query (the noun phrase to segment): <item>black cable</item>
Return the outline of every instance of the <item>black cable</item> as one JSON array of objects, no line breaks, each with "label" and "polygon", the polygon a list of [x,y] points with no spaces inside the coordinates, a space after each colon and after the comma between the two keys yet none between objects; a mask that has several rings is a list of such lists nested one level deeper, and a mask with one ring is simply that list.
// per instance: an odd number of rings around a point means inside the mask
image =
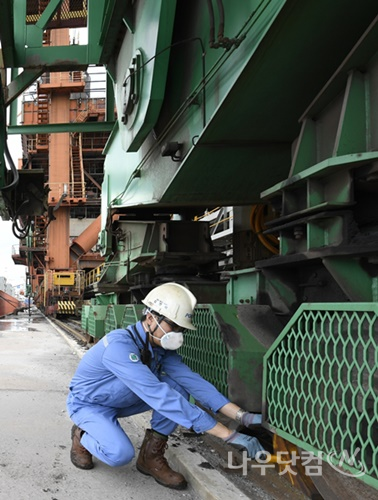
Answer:
[{"label": "black cable", "polygon": [[28,234],[30,227],[31,227],[32,219],[28,214],[26,217],[26,221],[22,227],[19,226],[19,214],[23,206],[28,204],[30,200],[25,200],[20,206],[17,211],[14,215],[12,227],[12,231],[15,237],[19,239],[21,239],[25,238]]},{"label": "black cable", "polygon": [[3,198],[7,201],[7,206],[9,214],[13,222],[12,227],[12,231],[15,237],[19,239],[22,239],[26,237],[31,225],[31,220],[29,216],[27,216],[27,221],[24,227],[19,227],[17,220],[22,207],[28,204],[30,200],[25,200],[17,210],[16,212],[13,211],[10,200],[5,193],[13,189],[18,185],[19,181],[19,174],[18,170],[15,165],[11,156],[8,145],[6,140],[4,143],[4,155],[10,167],[10,169],[13,175],[13,181],[6,186],[0,188],[0,190],[3,194]]},{"label": "black cable", "polygon": [[17,239],[22,239],[27,237],[31,224],[31,220],[29,218],[25,227],[21,228],[20,229],[15,220],[12,225],[12,231],[14,235]]},{"label": "black cable", "polygon": [[217,0],[219,15],[219,19],[218,36],[218,40],[222,40],[224,36],[225,20],[224,8],[222,0]]},{"label": "black cable", "polygon": [[[188,39],[182,40],[169,45],[157,53],[145,62],[138,67],[134,72],[133,74],[140,71],[148,64],[159,56],[166,51],[176,46],[195,41],[199,41],[201,45],[202,53],[203,58],[205,54],[204,45],[202,39],[199,37],[194,37]],[[130,77],[131,79],[132,74],[129,74],[126,78],[124,82],[124,85],[128,80]]]},{"label": "black cable", "polygon": [[18,223],[18,219],[16,219],[13,223],[13,225],[14,229],[18,231],[18,233],[23,234],[25,238],[27,235],[27,233],[31,225],[31,220],[28,215],[26,221],[26,222],[21,228]]},{"label": "black cable", "polygon": [[203,97],[203,126],[206,127],[206,105],[205,82],[206,69],[205,60],[205,54],[206,56],[204,45],[202,39],[199,37],[195,37],[183,40],[182,40],[169,45],[157,53],[140,66],[134,71],[127,76],[124,81],[124,86],[131,77],[136,73],[140,71],[148,64],[167,50],[179,45],[190,42],[197,41],[200,43],[202,52],[202,67]]},{"label": "black cable", "polygon": [[212,2],[212,0],[207,0],[208,10],[209,10],[210,24],[210,30],[209,43],[210,47],[213,47],[215,40],[215,23],[214,12]]},{"label": "black cable", "polygon": [[[19,239],[25,238],[28,234],[32,222],[32,218],[29,214],[25,216],[27,222],[22,222],[23,224],[21,228],[19,224],[21,209],[29,204],[30,200],[26,198],[18,208],[14,213],[12,209],[11,217],[13,222],[12,225],[12,231],[15,237]],[[8,211],[11,212],[9,208],[8,207]]]},{"label": "black cable", "polygon": [[12,231],[15,237],[20,240],[26,238],[27,235],[30,228],[31,221],[30,223],[29,221],[26,227],[18,233],[16,233],[16,228],[17,230],[19,229],[17,225],[14,222],[12,225]]},{"label": "black cable", "polygon": [[17,185],[19,181],[19,175],[18,170],[16,167],[10,154],[7,142],[6,140],[4,143],[4,149],[5,157],[7,160],[9,164],[11,171],[13,174],[13,181],[7,186],[0,188],[1,191],[8,191],[17,186]]},{"label": "black cable", "polygon": [[217,37],[217,41],[215,41],[214,36],[215,27],[214,26],[215,23],[214,18],[214,10],[212,2],[214,0],[207,0],[208,7],[210,19],[210,29],[209,46],[214,49],[223,48],[227,51],[234,47],[238,47],[245,37],[236,37],[231,39],[224,36],[225,24],[225,12],[223,2],[223,0],[217,0],[217,4],[219,16],[218,32]]}]

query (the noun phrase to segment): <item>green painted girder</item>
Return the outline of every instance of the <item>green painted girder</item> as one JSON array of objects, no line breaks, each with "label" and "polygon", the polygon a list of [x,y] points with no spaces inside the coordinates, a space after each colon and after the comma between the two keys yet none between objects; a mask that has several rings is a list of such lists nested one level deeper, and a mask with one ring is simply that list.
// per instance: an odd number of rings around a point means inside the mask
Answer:
[{"label": "green painted girder", "polygon": [[7,127],[8,134],[37,134],[75,132],[85,133],[86,132],[110,132],[114,126],[114,122],[108,121],[102,122],[61,123],[45,124],[47,125],[31,125],[11,126]]},{"label": "green painted girder", "polygon": [[[4,159],[4,149],[6,142],[6,119],[4,99],[3,93],[2,76],[0,72],[0,189],[4,187],[8,183],[6,182],[7,170],[6,165]],[[5,209],[3,200],[1,195],[0,198],[0,216],[3,216],[6,221],[7,212]]]},{"label": "green painted girder", "polygon": [[[286,178],[291,161],[291,145],[301,129],[298,120],[306,106],[338,68],[341,60],[348,55],[350,49],[378,13],[378,3],[370,0],[362,10],[353,2],[323,0],[318,2],[294,1],[286,2],[273,24],[252,55],[248,63],[183,162],[179,171],[162,196],[161,203],[184,202],[192,203],[201,198],[215,203],[232,204],[248,203],[260,200],[260,192],[280,179]],[[341,30],[335,45],[327,35],[333,32],[335,25]],[[236,50],[242,50],[246,41]],[[332,52],[328,49],[332,42]],[[206,164],[206,173],[202,170]],[[232,177],[229,171],[232,165]]]},{"label": "green painted girder", "polygon": [[309,179],[314,178],[321,178],[341,170],[352,169],[362,166],[378,159],[378,153],[374,151],[373,152],[355,153],[332,157],[322,161],[291,177],[284,181],[280,182],[261,193],[261,197],[265,199],[269,198],[285,189],[304,182]]},{"label": "green painted girder", "polygon": [[1,51],[3,56],[4,66],[7,67],[13,67],[15,58],[14,32],[13,25],[13,4],[12,0],[3,0],[1,3],[0,28]]},{"label": "green painted girder", "polygon": [[88,0],[88,35],[89,41],[88,45],[75,45],[59,47],[49,47],[43,46],[43,34],[44,30],[61,5],[63,0],[51,0],[35,25],[26,25],[26,0],[18,0],[14,2],[6,0],[2,3],[2,16],[0,16],[0,38],[2,45],[2,52],[5,68],[23,68],[22,72],[10,82],[6,90],[5,103],[8,106],[45,71],[62,71],[85,70],[89,64],[98,64],[100,54],[103,49],[100,45],[100,37],[102,43],[107,44],[107,36],[102,33],[103,13],[106,5],[109,10],[113,4],[118,4],[118,0]]},{"label": "green painted girder", "polygon": [[365,80],[366,74],[360,70],[366,67],[375,54],[378,43],[378,16],[371,24],[362,37],[360,41],[316,97],[300,119],[302,126],[296,148],[294,152],[292,164],[289,176],[291,178],[317,163],[317,130],[314,118],[323,110],[326,105],[344,92],[343,104],[333,151],[334,156],[338,156],[365,151],[368,147],[367,141],[369,134],[367,129],[370,110],[366,108],[370,98],[370,90]]},{"label": "green painted girder", "polygon": [[99,42],[102,49],[99,59],[101,64],[108,64],[110,59],[113,55],[118,36],[119,31],[122,24],[125,23],[130,31],[133,33],[135,29],[134,10],[132,0],[116,0],[112,2],[107,2],[103,19],[101,35]]},{"label": "green painted girder", "polygon": [[141,2],[137,13],[138,21],[134,34],[126,37],[121,49],[117,66],[117,85],[116,90],[119,121],[122,121],[122,140],[123,148],[129,152],[137,152],[156,123],[162,106],[166,91],[166,82],[175,16],[176,0],[156,0],[147,7]]},{"label": "green painted girder", "polygon": [[29,69],[45,67],[49,71],[61,71],[85,68],[89,64],[99,64],[99,57],[102,50],[100,43],[100,37],[103,43],[107,43],[106,37],[102,37],[102,24],[105,5],[109,8],[117,0],[88,0],[88,45],[74,45],[63,47],[44,47],[42,42],[44,29],[61,4],[63,0],[51,0],[38,21],[35,25],[26,25],[26,0],[16,0],[13,7],[13,15],[7,19],[14,19],[14,40],[11,40],[11,34],[8,38],[14,53],[13,61],[7,61],[7,67],[11,64],[16,67]]},{"label": "green painted girder", "polygon": [[107,39],[102,39],[101,43],[103,21],[106,8],[110,8],[118,0],[88,0],[88,57],[90,61],[96,61],[90,64],[99,64],[100,57],[102,50],[102,43],[107,44]]},{"label": "green painted girder", "polygon": [[[4,1],[3,14],[0,20],[0,38],[2,42],[5,67],[24,68],[22,72],[8,84],[6,95],[6,105],[10,104],[44,72],[80,70],[85,70],[89,64],[99,64],[100,56],[104,61],[110,58],[114,47],[116,30],[115,23],[119,26],[123,21],[123,14],[131,19],[130,8],[130,3],[119,0],[88,0],[88,45],[76,45],[61,47],[49,47],[43,46],[43,32],[61,4],[63,0],[51,0],[35,25],[26,25],[26,0],[17,0],[12,7],[12,1]],[[114,110],[108,113],[110,120],[114,120]],[[113,95],[109,98],[109,92],[108,97],[111,103],[114,99]],[[106,56],[102,55],[107,51]]]},{"label": "green painted girder", "polygon": [[37,69],[26,69],[22,72],[16,77],[11,80],[7,87],[7,94],[5,103],[7,107],[10,104],[28,88],[45,70],[44,68],[39,68]]},{"label": "green painted girder", "polygon": [[56,47],[52,46],[46,47],[36,47],[26,48],[24,52],[20,54],[18,52],[15,63],[16,67],[23,67],[28,69],[43,68],[47,71],[61,71],[84,70],[90,64],[98,64],[98,59],[94,57],[90,58],[88,52],[88,45],[71,45],[69,46],[60,46]]},{"label": "green painted girder", "polygon": [[108,121],[114,122],[115,120],[115,99],[113,89],[113,83],[110,76],[109,72],[108,71],[106,78],[106,111],[105,120]]},{"label": "green painted girder", "polygon": [[370,275],[368,273],[363,267],[359,260],[352,257],[336,256],[322,259],[324,265],[347,296],[352,302],[377,302],[378,297],[376,292],[377,278]]},{"label": "green painted girder", "polygon": [[[118,171],[127,163],[126,180],[131,169],[130,181],[120,195],[118,174],[109,168],[110,178],[114,172],[117,185],[110,179],[110,196],[117,197],[117,206],[137,206],[141,204],[171,208],[192,206],[231,205],[249,204],[260,201],[260,193],[273,184],[288,177],[291,163],[292,144],[300,132],[299,117],[335,72],[378,13],[378,3],[374,0],[368,0],[362,9],[352,0],[319,1],[299,0],[262,2],[262,9],[245,30],[247,36],[239,47],[224,54],[206,76],[206,114],[209,118],[203,129],[203,86],[199,85],[171,118],[169,125],[145,155],[136,160],[132,155],[122,155],[122,167],[112,158],[114,169]],[[165,112],[176,108],[177,100],[171,95],[178,94],[186,63],[172,52],[171,57],[172,73],[168,74],[169,90],[165,96]],[[161,157],[160,150],[164,142],[183,142],[182,161],[176,162]],[[338,30],[337,40],[333,35],[336,25]],[[232,12],[231,5],[225,2],[225,6]],[[181,26],[175,26],[175,31],[179,32]],[[120,153],[115,148],[111,155]],[[152,198],[150,185],[154,186]],[[191,65],[195,67],[194,56]]]},{"label": "green painted girder", "polygon": [[26,42],[29,47],[35,47],[42,46],[43,40],[43,31],[63,2],[63,0],[50,0],[37,22],[34,24],[26,26]]}]

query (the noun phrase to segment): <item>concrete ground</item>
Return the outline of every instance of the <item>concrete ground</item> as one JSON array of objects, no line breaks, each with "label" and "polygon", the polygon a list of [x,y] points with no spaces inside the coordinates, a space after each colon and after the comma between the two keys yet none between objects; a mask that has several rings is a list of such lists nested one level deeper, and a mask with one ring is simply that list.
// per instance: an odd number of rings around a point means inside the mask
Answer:
[{"label": "concrete ground", "polygon": [[[166,456],[171,464],[184,473],[189,483],[189,488],[184,491],[176,491],[165,488],[136,470],[135,461],[123,467],[113,468],[95,460],[95,468],[87,472],[75,468],[70,461],[70,430],[72,424],[66,412],[65,403],[68,385],[79,361],[85,350],[59,331],[35,309],[29,318],[27,312],[0,321],[0,500],[70,500],[143,499],[166,500],[181,498],[188,500],[225,500],[241,500],[249,498],[274,498],[263,494],[247,495],[215,468],[205,466],[207,462],[199,453],[182,440],[179,433],[170,439]],[[148,421],[148,414],[122,420],[122,424],[135,446],[137,455]]]}]

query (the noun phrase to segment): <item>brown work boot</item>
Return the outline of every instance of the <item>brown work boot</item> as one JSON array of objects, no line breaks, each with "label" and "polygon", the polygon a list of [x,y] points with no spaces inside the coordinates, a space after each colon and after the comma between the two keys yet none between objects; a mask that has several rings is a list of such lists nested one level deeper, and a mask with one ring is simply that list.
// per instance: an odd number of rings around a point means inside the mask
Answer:
[{"label": "brown work boot", "polygon": [[72,443],[71,452],[71,462],[78,468],[87,470],[93,468],[94,466],[92,459],[92,455],[81,445],[80,440],[83,432],[77,425],[73,425],[71,432]]},{"label": "brown work boot", "polygon": [[137,469],[144,474],[152,476],[160,484],[169,488],[180,490],[187,488],[187,483],[183,475],[175,471],[170,468],[164,455],[164,453],[167,447],[167,440],[158,434],[151,430],[147,429],[139,454],[136,465]]}]

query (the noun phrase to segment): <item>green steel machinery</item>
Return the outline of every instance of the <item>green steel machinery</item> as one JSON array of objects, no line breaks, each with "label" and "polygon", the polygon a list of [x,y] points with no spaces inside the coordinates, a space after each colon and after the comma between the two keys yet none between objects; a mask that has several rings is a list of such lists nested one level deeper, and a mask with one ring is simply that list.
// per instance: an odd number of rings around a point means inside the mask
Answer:
[{"label": "green steel machinery", "polygon": [[[136,320],[142,298],[154,285],[173,280],[187,285],[199,299],[196,314],[197,334],[188,335],[181,353],[187,362],[236,402],[252,411],[262,411],[266,431],[321,459],[328,474],[311,478],[325,499],[329,491],[366,491],[368,496],[378,485],[378,2],[374,0],[126,0],[49,1],[4,0],[0,22],[3,61],[1,106],[0,153],[8,157],[7,135],[33,132],[17,124],[16,98],[44,72],[67,71],[103,64],[108,76],[106,120],[96,126],[111,133],[106,146],[100,230],[98,244],[105,261],[99,280],[86,292],[92,301],[83,311],[85,326],[94,321],[93,337],[104,335],[106,323],[120,327]],[[59,47],[43,47],[44,31],[53,29],[65,4],[77,28],[87,28],[88,44]],[[0,173],[4,210],[14,217],[28,187],[2,160]],[[33,128],[35,134],[89,129],[90,123],[59,123]],[[34,22],[26,21],[35,3],[39,6]]]}]

